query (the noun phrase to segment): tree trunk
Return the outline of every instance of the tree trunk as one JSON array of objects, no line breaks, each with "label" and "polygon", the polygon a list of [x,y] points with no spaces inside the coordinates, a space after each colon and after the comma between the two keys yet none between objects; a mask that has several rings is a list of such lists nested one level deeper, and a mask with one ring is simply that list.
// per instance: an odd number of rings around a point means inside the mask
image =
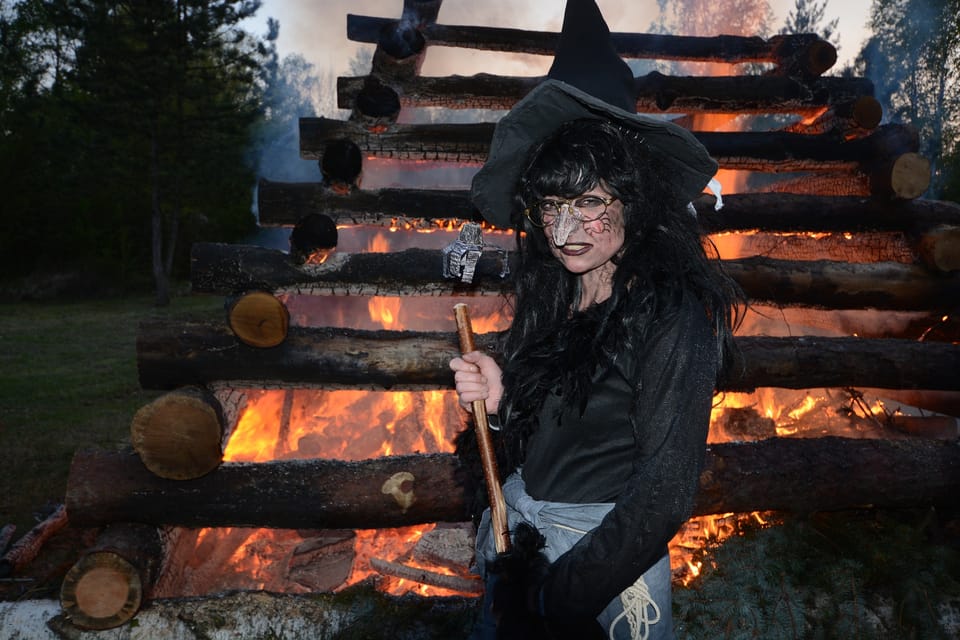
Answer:
[{"label": "tree trunk", "polygon": [[939,272],[951,272],[960,270],[960,226],[948,226],[944,225],[923,234],[918,243],[918,252],[923,262],[926,266]]},{"label": "tree trunk", "polygon": [[[879,165],[904,153],[917,151],[919,143],[915,130],[905,125],[885,125],[867,137],[848,141],[839,140],[833,135],[812,136],[785,132],[693,132],[722,168],[766,172],[810,171],[819,172],[853,171],[864,165]],[[300,143],[301,157],[312,160],[322,157],[327,141],[337,139],[350,139],[367,154],[382,158],[455,162],[467,164],[479,164],[487,159],[494,123],[397,125],[380,134],[373,134],[353,122],[320,118],[300,118]]]},{"label": "tree trunk", "polygon": [[283,303],[271,294],[264,291],[253,291],[240,296],[230,302],[227,317],[230,328],[239,340],[250,346],[262,348],[270,348],[282,343],[286,337],[289,326],[289,313]]},{"label": "tree trunk", "polygon": [[[280,528],[371,528],[398,527],[427,522],[461,522],[469,519],[464,490],[456,478],[459,463],[451,454],[409,455],[354,462],[323,460],[278,461],[261,463],[226,463],[209,475],[190,481],[171,481],[154,476],[132,455],[86,450],[75,454],[67,484],[67,504],[75,524],[89,526],[132,520],[153,524],[194,527],[221,526],[256,526]],[[960,444],[926,439],[874,440],[827,437],[810,439],[771,439],[748,443],[727,443],[708,446],[694,515],[761,510],[810,511],[861,508],[912,508],[925,505],[953,505],[960,486]],[[384,481],[403,472],[414,476],[403,488],[407,501],[383,492]]]},{"label": "tree trunk", "polygon": [[[946,201],[924,200],[894,201],[861,197],[829,197],[792,193],[743,193],[723,196],[723,209],[714,210],[715,198],[706,194],[694,201],[702,226],[709,232],[742,231],[806,231],[829,232],[925,230],[938,225],[960,225],[960,204]],[[466,191],[386,188],[377,190],[354,191],[348,195],[335,193],[319,183],[286,183],[260,179],[258,191],[258,207],[262,225],[294,225],[307,214],[321,212],[341,224],[411,225],[417,228],[431,228],[455,218],[479,222],[480,218]]]},{"label": "tree trunk", "polygon": [[[800,52],[817,48],[817,53],[805,57],[814,61],[824,60],[823,39],[809,34],[792,34],[764,39],[757,37],[726,35],[710,37],[680,36],[657,34],[611,33],[611,40],[621,57],[735,63],[771,62],[779,65],[786,58],[804,57]],[[428,24],[420,28],[429,45],[553,56],[559,41],[559,33],[493,27]],[[390,19],[349,14],[347,18],[347,35],[351,41],[375,44],[379,41],[380,30],[394,21]],[[812,73],[823,73],[828,67],[816,72],[814,68],[808,69]]]},{"label": "tree trunk", "polygon": [[[286,341],[274,349],[257,349],[241,344],[222,323],[147,321],[141,324],[137,344],[140,383],[146,389],[159,389],[224,380],[295,383],[308,385],[391,390],[453,387],[453,378],[448,361],[459,354],[456,333],[369,331],[333,328],[292,328]],[[733,372],[719,383],[722,390],[745,391],[761,387],[809,388],[846,386],[903,389],[960,390],[960,345],[907,340],[809,337],[789,338],[743,337],[736,339],[743,355]],[[498,334],[477,335],[478,348],[490,351]]]},{"label": "tree trunk", "polygon": [[[784,76],[668,76],[655,71],[634,79],[638,113],[694,113],[701,112],[743,114],[785,113],[811,117],[822,111],[824,107],[835,107],[844,112],[850,111],[857,100],[873,93],[872,83],[862,78],[827,77],[808,80]],[[412,76],[397,85],[401,104],[408,107],[442,107],[448,109],[488,109],[509,110],[546,78],[542,77],[515,77],[479,74],[472,76]],[[367,76],[337,78],[338,107],[351,108],[367,83]]]},{"label": "tree trunk", "polygon": [[163,558],[163,550],[156,527],[141,524],[105,523],[109,525],[100,534],[95,545],[86,551],[66,574],[61,585],[60,601],[64,612],[75,626],[85,629],[101,630],[117,627],[127,622],[137,614],[143,601],[147,599],[158,574]]},{"label": "tree trunk", "polygon": [[145,466],[160,477],[177,480],[189,479],[201,476],[216,468],[221,462],[226,429],[222,408],[213,394],[199,387],[184,387],[155,399],[138,410],[131,422],[131,443]]},{"label": "tree trunk", "polygon": [[[437,250],[411,249],[394,253],[338,254],[322,264],[302,268],[294,264],[288,255],[280,251],[251,246],[216,244],[195,244],[193,248],[191,280],[195,291],[206,293],[228,293],[232,291],[260,289],[318,295],[454,295],[468,292],[474,295],[502,295],[512,292],[512,282],[501,277],[504,257],[491,252],[484,253],[479,262],[471,285],[463,285],[458,279],[444,279],[440,270],[443,258]],[[893,262],[853,263],[830,261],[792,261],[754,257],[721,262],[754,303],[848,309],[874,308],[892,310],[952,310],[960,296],[960,276],[938,276],[921,267]]]}]

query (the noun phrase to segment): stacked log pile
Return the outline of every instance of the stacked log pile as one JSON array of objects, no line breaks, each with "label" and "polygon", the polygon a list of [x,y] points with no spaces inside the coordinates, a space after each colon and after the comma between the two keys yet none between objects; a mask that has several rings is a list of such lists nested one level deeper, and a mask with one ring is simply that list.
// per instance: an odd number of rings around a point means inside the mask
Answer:
[{"label": "stacked log pile", "polygon": [[[230,298],[223,322],[144,322],[137,346],[141,386],[171,391],[136,416],[131,434],[136,453],[78,452],[68,481],[67,506],[71,522],[90,527],[135,522],[157,527],[251,526],[285,528],[367,528],[468,520],[453,456],[438,454],[391,457],[354,463],[323,460],[222,464],[222,450],[237,416],[222,402],[224,386],[409,389],[451,388],[453,380],[446,363],[458,351],[456,334],[291,327],[283,295],[504,295],[511,285],[500,277],[506,257],[483,254],[471,284],[442,278],[442,252],[417,248],[390,254],[328,254],[320,265],[298,254],[245,246],[200,243],[193,247],[193,289]],[[718,212],[710,195],[694,203],[703,228],[710,233],[785,233],[880,234],[898,238],[908,259],[862,263],[755,256],[727,260],[724,264],[754,301],[769,306],[921,312],[931,323],[956,312],[960,293],[960,205],[919,198],[929,181],[929,167],[919,155],[916,133],[899,124],[880,125],[880,110],[867,79],[823,76],[837,58],[832,45],[813,35],[760,38],[695,38],[616,33],[614,38],[623,57],[763,63],[773,67],[763,75],[705,78],[651,74],[637,78],[638,111],[658,113],[795,114],[779,131],[727,133],[695,131],[723,168],[792,175],[757,192],[729,195]],[[352,110],[349,119],[301,118],[301,157],[320,161],[325,180],[301,185],[261,180],[258,197],[261,224],[291,226],[319,213],[342,225],[480,221],[464,190],[360,189],[353,157],[374,157],[477,164],[485,159],[493,124],[397,124],[397,116],[404,107],[507,109],[542,79],[492,76],[425,78],[419,74],[428,46],[449,46],[551,55],[558,34],[437,24],[440,0],[404,0],[401,20],[348,16],[349,38],[377,44],[369,76],[338,80],[339,106]],[[711,446],[697,505],[697,514],[766,509],[803,510],[950,503],[960,485],[960,443],[949,438],[875,441],[777,439]],[[936,341],[894,335],[875,339],[740,336],[743,360],[721,389],[848,387],[960,391],[960,336],[949,332]],[[114,625],[136,612],[131,602],[148,593],[157,544],[143,541],[137,528],[99,545],[113,554],[78,567],[63,590],[78,622],[94,629]],[[91,613],[79,596],[90,567],[111,584],[127,584],[125,596]],[[491,344],[494,334],[477,336],[479,346]]]}]

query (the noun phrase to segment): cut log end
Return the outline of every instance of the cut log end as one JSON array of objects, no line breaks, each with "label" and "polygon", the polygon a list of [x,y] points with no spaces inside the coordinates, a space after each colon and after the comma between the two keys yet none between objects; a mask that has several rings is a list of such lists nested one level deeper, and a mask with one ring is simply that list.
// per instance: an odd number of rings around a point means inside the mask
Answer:
[{"label": "cut log end", "polygon": [[878,100],[871,96],[862,96],[855,101],[852,110],[853,121],[860,127],[867,129],[873,129],[879,126],[882,119],[883,111],[882,106]]},{"label": "cut log end", "polygon": [[200,477],[216,468],[222,459],[223,422],[217,401],[212,395],[197,387],[185,387],[158,398],[138,411],[131,422],[131,440],[144,465],[157,476],[174,480],[184,480]]},{"label": "cut log end", "polygon": [[838,57],[836,47],[830,43],[824,40],[820,40],[811,44],[807,54],[807,66],[810,73],[815,76],[819,76],[833,67],[836,62]]},{"label": "cut log end", "polygon": [[881,165],[877,171],[872,174],[871,181],[871,190],[874,195],[889,197],[904,200],[910,200],[920,197],[929,186],[931,177],[931,168],[928,160],[916,152],[908,152],[899,155],[891,160]]},{"label": "cut log end", "polygon": [[141,581],[138,570],[130,563],[115,553],[105,551],[89,554],[78,561],[65,576],[61,589],[61,605],[65,613],[75,626],[86,629],[102,630],[116,627],[130,620],[139,609],[143,594]]},{"label": "cut log end", "polygon": [[960,270],[960,227],[942,225],[923,235],[918,244],[917,252],[925,265],[929,268],[942,273]]},{"label": "cut log end", "polygon": [[252,347],[265,348],[274,347],[282,343],[286,338],[289,325],[289,314],[284,304],[271,294],[264,292],[251,292],[241,297],[232,304],[228,314],[229,327],[240,341]]}]

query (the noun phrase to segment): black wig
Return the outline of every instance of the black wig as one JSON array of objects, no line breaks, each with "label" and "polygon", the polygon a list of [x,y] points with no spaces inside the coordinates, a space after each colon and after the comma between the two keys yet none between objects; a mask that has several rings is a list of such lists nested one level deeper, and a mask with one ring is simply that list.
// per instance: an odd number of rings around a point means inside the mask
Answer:
[{"label": "black wig", "polygon": [[[722,362],[728,362],[741,298],[737,285],[720,270],[714,247],[702,236],[696,217],[675,194],[670,175],[644,145],[642,135],[603,120],[570,121],[533,150],[517,190],[514,221],[520,258],[514,276],[516,294],[512,324],[505,334],[502,347],[505,395],[500,406],[501,418],[510,425],[503,435],[508,469],[521,462],[520,444],[537,426],[536,416],[547,392],[560,392],[567,407],[585,409],[592,376],[601,368],[615,364],[618,353],[638,353],[653,332],[674,314],[684,293],[691,293],[701,302],[714,327]],[[567,271],[552,254],[544,230],[533,226],[520,212],[545,196],[574,197],[600,185],[624,205],[624,246],[614,259],[616,267],[611,298],[579,313],[579,277]]]}]

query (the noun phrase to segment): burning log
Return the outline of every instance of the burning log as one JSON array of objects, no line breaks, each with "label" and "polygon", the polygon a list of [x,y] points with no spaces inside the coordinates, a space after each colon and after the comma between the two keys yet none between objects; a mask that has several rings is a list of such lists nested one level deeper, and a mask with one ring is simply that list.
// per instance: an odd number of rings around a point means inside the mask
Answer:
[{"label": "burning log", "polygon": [[181,480],[199,477],[216,468],[222,460],[222,448],[226,430],[221,405],[214,395],[201,387],[184,387],[160,397],[138,410],[131,423],[131,443],[144,465],[153,473],[166,479]]},{"label": "burning log", "polygon": [[46,541],[62,529],[68,524],[67,510],[64,505],[59,505],[53,512],[14,543],[0,559],[0,578],[6,578],[14,574],[28,564],[35,558]]},{"label": "burning log", "polygon": [[[141,323],[137,344],[140,384],[146,389],[161,389],[220,380],[273,381],[340,388],[395,389],[452,388],[454,377],[446,364],[458,354],[456,335],[444,332],[364,331],[341,328],[292,328],[287,340],[274,349],[254,349],[239,342],[224,325],[199,321],[177,322],[153,320]],[[809,337],[787,338],[743,337],[737,339],[743,358],[736,371],[721,382],[721,390],[746,391],[768,386],[800,389],[826,387],[865,387],[903,389],[960,390],[960,345],[907,340]],[[498,334],[477,335],[478,348],[490,350]]]},{"label": "burning log", "polygon": [[426,40],[419,30],[411,22],[400,21],[387,23],[380,32],[376,49],[374,53],[370,72],[386,85],[403,85],[419,75],[426,47]]},{"label": "burning log", "polygon": [[[694,202],[702,225],[710,232],[763,230],[768,231],[870,231],[925,230],[938,225],[960,225],[960,205],[951,202],[930,200],[893,201],[860,197],[827,197],[794,193],[744,193],[724,196],[724,208],[715,212],[713,196],[703,195]],[[263,224],[295,224],[308,212],[320,211],[341,223],[387,225],[399,221],[404,224],[434,227],[440,222],[457,218],[476,221],[481,220],[466,191],[435,189],[388,189],[356,191],[348,195],[333,193],[317,183],[285,183],[260,179],[258,191],[258,207]]]},{"label": "burning log", "polygon": [[110,523],[98,536],[96,544],[85,552],[64,577],[61,587],[60,602],[65,615],[78,628],[99,630],[117,627],[133,618],[148,595],[158,574],[163,555],[163,548],[156,528],[148,525]]},{"label": "burning log", "polygon": [[356,534],[350,530],[339,529],[320,531],[309,537],[294,549],[288,567],[288,575],[290,579],[309,588],[313,591],[331,592],[343,583],[349,576],[354,560],[354,545]]},{"label": "burning log", "polygon": [[851,102],[835,105],[827,109],[811,121],[802,120],[787,127],[783,130],[794,133],[815,134],[823,134],[833,132],[839,132],[846,138],[863,136],[879,125],[882,119],[882,106],[874,96],[864,95]]},{"label": "burning log", "polygon": [[402,109],[401,101],[398,93],[392,88],[384,84],[377,77],[371,76],[365,80],[362,88],[356,95],[352,105],[353,109],[350,116],[350,121],[358,124],[374,134],[382,132],[395,123]]},{"label": "burning log", "polygon": [[[611,33],[612,41],[621,57],[736,63],[764,62],[782,64],[790,59],[808,59],[813,63],[807,71],[815,75],[826,71],[821,62],[829,57],[829,44],[813,34],[793,34],[763,39],[759,37],[724,35],[712,37],[680,36],[657,34]],[[502,28],[427,24],[420,29],[429,45],[545,55],[553,56],[559,39],[559,33]],[[380,30],[391,23],[390,19],[347,14],[347,35],[351,41],[375,44],[379,41]],[[816,49],[811,55],[802,52]]]},{"label": "burning log", "polygon": [[292,231],[289,239],[291,257],[298,265],[307,262],[323,262],[318,257],[325,257],[337,246],[339,234],[335,222],[328,216],[318,213],[310,213],[299,220]]},{"label": "burning log", "polygon": [[869,176],[859,172],[829,172],[825,173],[813,173],[790,179],[782,180],[760,187],[759,191],[769,193],[796,194],[809,194],[815,196],[853,197],[859,196],[866,198],[872,195]]},{"label": "burning log", "polygon": [[[114,452],[83,450],[75,455],[68,480],[66,498],[72,521],[82,527],[134,520],[151,524],[185,526],[256,526],[280,528],[384,528],[431,522],[462,522],[469,519],[463,489],[454,478],[459,464],[452,454],[396,456],[363,461],[301,460],[258,463],[226,463],[206,477],[185,481],[169,481],[151,474],[135,456]],[[954,504],[960,485],[960,443],[922,439],[877,440],[825,437],[808,439],[769,439],[756,442],[709,445],[694,515],[765,510],[808,512],[869,507],[896,508]],[[417,498],[405,509],[379,490],[385,479],[399,472],[411,472],[415,478],[408,490]]]},{"label": "burning log", "polygon": [[[783,132],[693,132],[722,168],[770,172],[809,171],[819,172],[852,171],[863,165],[873,166],[898,157],[906,152],[915,152],[919,146],[916,130],[906,125],[886,125],[865,138],[843,141],[832,135],[813,136]],[[418,160],[440,160],[464,163],[481,163],[487,158],[494,123],[398,125],[380,134],[372,134],[354,123],[322,118],[300,118],[301,157],[314,158],[322,155],[328,140],[350,138],[366,153],[377,157]]]},{"label": "burning log", "polygon": [[467,577],[440,573],[422,568],[389,561],[380,558],[370,557],[370,566],[381,574],[413,581],[419,583],[468,594],[482,594],[484,590],[483,582],[477,577]]},{"label": "burning log", "polygon": [[948,272],[960,270],[960,227],[954,226],[941,226],[922,235],[918,243],[918,252],[925,265],[940,272]]},{"label": "burning log", "polygon": [[[702,112],[725,113],[787,113],[814,117],[826,107],[834,106],[843,111],[850,111],[857,100],[873,93],[873,84],[865,78],[826,77],[807,80],[791,77],[746,75],[740,76],[668,76],[655,71],[634,79],[637,98],[636,111],[643,113],[690,113]],[[408,107],[442,107],[450,109],[478,108],[508,110],[542,81],[544,77],[516,77],[478,74],[473,76],[414,77],[404,82],[399,97],[401,104]],[[338,77],[337,84],[339,108],[350,108],[369,83],[369,77]]]},{"label": "burning log", "polygon": [[362,168],[362,157],[359,148],[352,142],[346,139],[329,141],[325,146],[323,156],[319,163],[325,184],[338,193],[348,193],[353,189],[358,187]]},{"label": "burning log", "polygon": [[279,345],[286,337],[289,325],[289,314],[284,304],[271,294],[261,291],[256,291],[240,296],[229,305],[228,316],[228,325],[238,339],[249,346],[267,348]]},{"label": "burning log", "polygon": [[[502,260],[492,253],[483,255],[478,263],[472,285],[466,286],[456,280],[440,278],[441,255],[437,250],[411,249],[399,252],[369,254],[337,254],[325,263],[304,268],[297,267],[283,252],[257,247],[220,244],[195,244],[192,249],[191,282],[196,292],[217,293],[248,289],[264,289],[321,295],[447,295],[468,291],[475,295],[502,295],[512,292],[512,282],[501,279]],[[792,261],[753,257],[722,262],[724,267],[738,282],[753,302],[833,308],[872,308],[896,310],[952,310],[960,294],[960,277],[932,274],[923,267],[892,262],[870,263],[852,263],[831,261]],[[517,257],[510,253],[511,262]]]}]

